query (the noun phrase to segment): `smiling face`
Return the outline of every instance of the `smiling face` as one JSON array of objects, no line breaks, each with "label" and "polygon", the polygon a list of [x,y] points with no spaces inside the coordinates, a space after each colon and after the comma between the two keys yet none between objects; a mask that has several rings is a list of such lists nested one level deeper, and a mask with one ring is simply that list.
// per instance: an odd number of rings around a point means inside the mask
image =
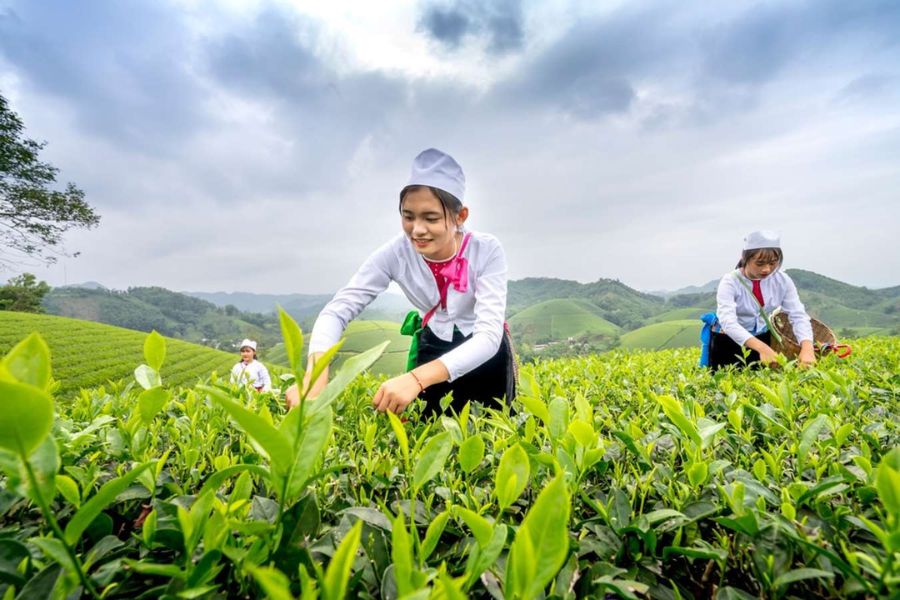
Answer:
[{"label": "smiling face", "polygon": [[248,346],[245,346],[240,349],[241,360],[246,363],[250,362],[254,359],[255,355],[255,351]]},{"label": "smiling face", "polygon": [[455,215],[446,210],[439,198],[426,186],[417,186],[405,192],[400,207],[401,221],[403,229],[416,251],[431,260],[445,260],[453,256],[457,248],[457,234],[467,217],[468,209],[464,207]]},{"label": "smiling face", "polygon": [[752,280],[766,278],[780,266],[782,261],[782,254],[777,248],[764,248],[745,254],[743,261],[743,271],[746,277]]}]

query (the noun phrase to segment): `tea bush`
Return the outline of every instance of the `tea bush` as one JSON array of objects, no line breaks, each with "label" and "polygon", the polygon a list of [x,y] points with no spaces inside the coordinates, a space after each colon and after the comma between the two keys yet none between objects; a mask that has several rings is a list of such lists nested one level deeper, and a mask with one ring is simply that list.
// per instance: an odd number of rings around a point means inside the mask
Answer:
[{"label": "tea bush", "polygon": [[[621,597],[625,598],[892,597],[900,593],[900,457],[898,423],[900,339],[875,337],[859,341],[849,360],[826,359],[807,371],[787,363],[777,370],[708,372],[696,367],[697,351],[617,352],[586,358],[540,362],[521,370],[520,396],[509,411],[492,412],[475,405],[433,421],[419,420],[416,406],[400,417],[375,413],[369,405],[379,380],[361,373],[384,351],[384,344],[347,360],[320,396],[285,415],[278,397],[212,380],[192,387],[170,386],[163,373],[172,360],[162,337],[150,334],[132,383],[85,392],[69,401],[53,402],[49,350],[38,335],[27,337],[0,364],[0,460],[6,489],[0,495],[0,594],[4,598],[250,598],[306,598]],[[281,315],[286,355],[296,374],[303,351],[302,335],[287,315]]]}]

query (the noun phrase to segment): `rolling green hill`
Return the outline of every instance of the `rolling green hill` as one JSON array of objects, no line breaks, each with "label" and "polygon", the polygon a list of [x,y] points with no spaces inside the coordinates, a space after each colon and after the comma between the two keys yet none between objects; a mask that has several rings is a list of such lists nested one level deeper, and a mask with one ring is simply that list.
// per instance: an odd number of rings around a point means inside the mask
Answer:
[{"label": "rolling green hill", "polygon": [[684,347],[699,346],[699,336],[701,324],[699,320],[672,320],[648,325],[626,333],[620,337],[621,347],[629,349],[648,349],[657,350]]},{"label": "rolling green hill", "polygon": [[[399,333],[400,324],[386,321],[364,321],[356,320],[349,324],[345,333],[346,340],[336,358],[336,365],[340,365],[345,360],[355,354],[369,349],[387,340],[391,342],[381,357],[373,366],[371,371],[378,374],[395,375],[405,372],[410,338]],[[284,366],[289,366],[283,344],[279,343],[269,350],[261,349],[261,356],[265,361]]]},{"label": "rolling green hill", "polygon": [[664,310],[666,305],[664,300],[656,296],[639,292],[616,280],[602,279],[592,283],[584,284],[574,281],[545,278],[527,278],[522,280],[510,281],[508,285],[508,316],[513,317],[519,312],[535,304],[554,299],[580,299],[588,301],[593,307],[593,313],[620,327],[628,329],[639,326],[648,318]]},{"label": "rolling green hill", "polygon": [[598,336],[613,337],[619,333],[619,327],[597,315],[598,309],[585,300],[573,299],[553,299],[536,304],[517,313],[509,319],[510,329],[516,340],[531,344],[566,339],[570,337]]},{"label": "rolling green hill", "polygon": [[[136,367],[143,362],[144,333],[93,322],[56,316],[0,311],[0,355],[5,354],[17,343],[33,332],[38,332],[46,341],[51,351],[53,377],[62,383],[57,395],[64,397],[76,394],[79,389],[93,387],[112,381],[131,378]],[[174,339],[166,339],[167,352],[161,375],[165,385],[183,385],[192,384],[215,371],[226,376],[238,359],[237,355]]]},{"label": "rolling green hill", "polygon": [[87,320],[147,332],[155,329],[161,334],[228,350],[243,338],[254,338],[264,345],[271,345],[280,339],[277,316],[252,313],[244,313],[233,307],[221,308],[203,300],[157,287],[137,287],[122,292],[103,289],[68,288],[55,288],[44,298],[43,306],[49,314]]}]

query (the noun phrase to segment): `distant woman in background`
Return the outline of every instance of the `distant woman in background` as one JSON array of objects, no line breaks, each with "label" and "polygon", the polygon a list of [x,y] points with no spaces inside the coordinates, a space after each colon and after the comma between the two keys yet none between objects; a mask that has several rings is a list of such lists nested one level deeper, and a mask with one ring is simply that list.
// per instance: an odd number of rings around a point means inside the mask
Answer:
[{"label": "distant woman in background", "polygon": [[716,315],[720,331],[716,332],[714,327],[709,340],[709,365],[714,371],[724,366],[744,364],[743,347],[750,350],[748,361],[770,365],[776,361],[776,353],[770,345],[771,335],[767,326],[768,317],[779,305],[788,316],[797,340],[801,347],[798,359],[801,364],[808,365],[815,363],[812,325],[792,279],[781,270],[783,255],[778,234],[770,231],[755,231],[745,238],[743,252],[735,270],[726,274],[718,285]]},{"label": "distant woman in background", "polygon": [[[400,413],[418,396],[426,401],[425,415],[441,413],[440,401],[448,392],[453,394],[452,408],[459,411],[468,400],[499,407],[499,400],[511,402],[515,393],[515,372],[513,352],[504,321],[507,290],[507,267],[504,251],[498,240],[490,234],[463,230],[470,209],[463,205],[466,179],[460,166],[451,156],[432,148],[421,152],[413,161],[410,178],[398,195],[402,232],[371,254],[348,283],[319,314],[311,335],[306,387],[313,363],[329,348],[339,341],[348,323],[394,280],[417,310],[409,314],[402,331],[415,335],[407,372],[383,382],[372,401],[376,410]],[[310,398],[317,396],[327,382],[327,371],[308,388]],[[300,401],[296,385],[287,391],[288,406],[293,407]]]},{"label": "distant woman in background", "polygon": [[245,339],[241,342],[240,351],[241,360],[233,367],[231,374],[231,379],[232,383],[250,383],[257,391],[264,392],[271,390],[271,380],[267,368],[260,362],[256,358],[257,342],[249,339]]}]

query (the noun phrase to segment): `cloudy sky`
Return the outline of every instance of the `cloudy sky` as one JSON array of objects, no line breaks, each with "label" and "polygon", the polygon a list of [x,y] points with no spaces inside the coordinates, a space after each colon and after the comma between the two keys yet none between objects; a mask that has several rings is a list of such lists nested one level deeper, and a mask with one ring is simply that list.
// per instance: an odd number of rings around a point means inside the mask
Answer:
[{"label": "cloudy sky", "polygon": [[613,277],[639,289],[669,289],[709,281],[732,267],[746,231],[769,227],[782,232],[788,267],[807,268],[854,284],[878,287],[900,284],[900,2],[829,0],[802,2],[655,2],[418,0],[410,2],[276,2],[172,0],[0,0],[0,91],[25,122],[29,136],[49,143],[42,155],[82,188],[103,219],[97,229],[67,235],[67,249],[82,252],[51,267],[24,267],[54,285],[92,280],[120,289],[135,285],[159,285],[182,291],[330,292],[345,282],[370,251],[400,230],[396,199],[415,153],[432,145],[455,155],[467,173],[471,228],[494,233],[505,245],[512,277],[549,276],[587,281]]}]

